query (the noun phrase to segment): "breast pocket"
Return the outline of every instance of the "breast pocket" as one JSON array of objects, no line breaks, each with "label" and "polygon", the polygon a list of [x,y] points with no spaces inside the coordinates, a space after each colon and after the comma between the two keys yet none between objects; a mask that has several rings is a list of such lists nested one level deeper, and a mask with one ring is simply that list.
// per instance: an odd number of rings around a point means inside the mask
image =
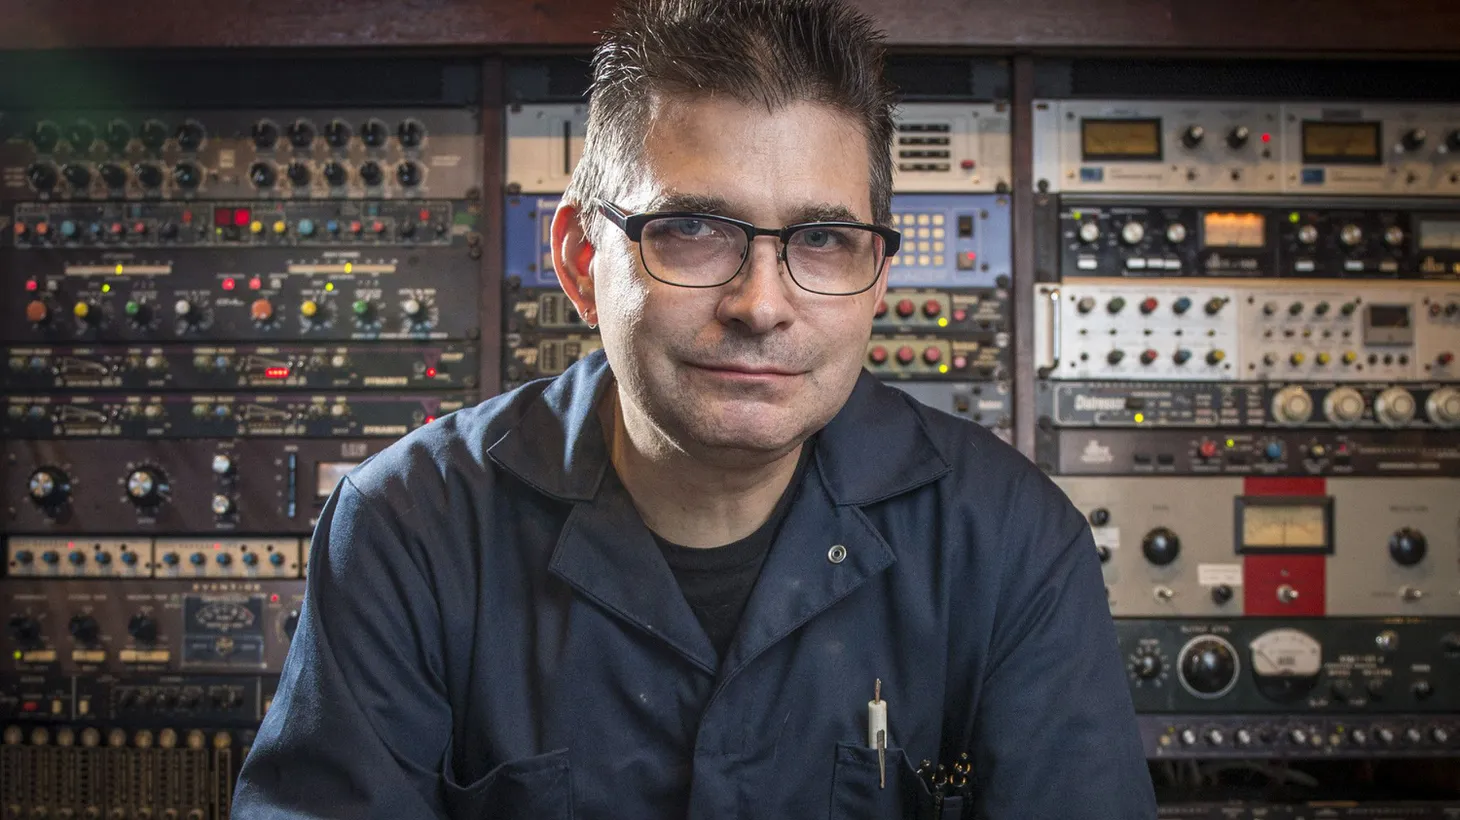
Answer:
[{"label": "breast pocket", "polygon": [[937,817],[937,813],[931,813],[932,796],[902,749],[891,748],[886,751],[886,775],[884,788],[877,750],[859,744],[839,743],[836,748],[830,819],[835,820],[920,820]]},{"label": "breast pocket", "polygon": [[502,763],[477,780],[465,786],[457,784],[452,775],[449,756],[443,784],[443,801],[451,820],[572,820],[572,791],[568,753],[565,749]]}]

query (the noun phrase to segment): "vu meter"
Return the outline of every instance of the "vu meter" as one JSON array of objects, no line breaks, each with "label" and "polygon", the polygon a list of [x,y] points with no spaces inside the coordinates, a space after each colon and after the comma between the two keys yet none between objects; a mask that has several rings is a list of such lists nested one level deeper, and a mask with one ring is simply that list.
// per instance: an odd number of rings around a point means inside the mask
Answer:
[{"label": "vu meter", "polygon": [[1283,702],[1295,700],[1307,694],[1317,682],[1322,666],[1322,648],[1318,641],[1309,635],[1296,629],[1285,628],[1272,630],[1261,634],[1249,644],[1253,673],[1259,690],[1274,701]]},{"label": "vu meter", "polygon": [[1330,552],[1332,545],[1331,529],[1332,515],[1331,499],[1285,499],[1278,497],[1247,497],[1237,499],[1239,552],[1289,551],[1308,552]]}]

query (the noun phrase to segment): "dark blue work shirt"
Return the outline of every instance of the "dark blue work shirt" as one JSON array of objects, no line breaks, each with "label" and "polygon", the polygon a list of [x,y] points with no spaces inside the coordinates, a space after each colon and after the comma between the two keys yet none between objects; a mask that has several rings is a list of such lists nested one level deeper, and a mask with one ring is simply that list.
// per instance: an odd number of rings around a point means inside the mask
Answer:
[{"label": "dark blue work shirt", "polygon": [[[603,353],[594,353],[551,382],[536,382],[419,429],[362,465],[335,490],[316,527],[302,615],[276,697],[242,771],[234,803],[235,818],[461,818],[465,820],[749,820],[903,818],[923,787],[913,772],[918,761],[972,756],[974,797],[963,818],[1139,820],[1156,817],[1152,792],[1090,530],[1060,491],[1028,461],[982,428],[923,406],[863,373],[846,405],[820,433],[814,456],[721,662],[628,495],[613,477],[595,405],[613,379]],[[879,787],[878,755],[867,743],[868,704],[877,678],[889,711],[886,787]]]}]

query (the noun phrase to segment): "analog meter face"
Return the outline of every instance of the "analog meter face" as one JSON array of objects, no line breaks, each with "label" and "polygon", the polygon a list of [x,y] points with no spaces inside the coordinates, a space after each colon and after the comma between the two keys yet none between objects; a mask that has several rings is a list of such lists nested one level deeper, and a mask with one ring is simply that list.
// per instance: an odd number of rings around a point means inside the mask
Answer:
[{"label": "analog meter face", "polygon": [[1266,632],[1254,639],[1249,646],[1251,653],[1253,673],[1260,677],[1314,677],[1320,673],[1322,661],[1322,648],[1317,640],[1305,633],[1295,629],[1278,629]]}]

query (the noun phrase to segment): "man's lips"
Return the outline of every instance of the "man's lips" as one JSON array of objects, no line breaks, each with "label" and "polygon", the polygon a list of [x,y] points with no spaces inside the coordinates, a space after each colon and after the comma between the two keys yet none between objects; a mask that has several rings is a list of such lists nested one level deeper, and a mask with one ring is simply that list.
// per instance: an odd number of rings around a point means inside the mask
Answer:
[{"label": "man's lips", "polygon": [[707,370],[755,376],[791,376],[800,375],[803,371],[795,370],[777,366],[735,363],[689,363],[691,367]]}]

